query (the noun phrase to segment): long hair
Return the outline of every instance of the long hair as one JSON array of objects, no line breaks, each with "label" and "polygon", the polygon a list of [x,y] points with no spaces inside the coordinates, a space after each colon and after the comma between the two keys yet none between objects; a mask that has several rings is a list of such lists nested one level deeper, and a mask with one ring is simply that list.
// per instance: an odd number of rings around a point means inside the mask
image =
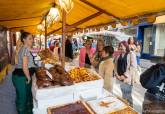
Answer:
[{"label": "long hair", "polygon": [[133,38],[134,44],[136,43],[136,38],[135,37],[129,37],[128,41],[128,45],[130,45],[131,41],[131,38]]},{"label": "long hair", "polygon": [[21,33],[21,42],[24,43],[24,39],[25,39],[31,34],[28,32],[26,32],[22,30],[20,31]]},{"label": "long hair", "polygon": [[90,43],[90,49],[92,47],[92,43],[90,39],[87,39],[85,43],[85,45],[88,43]]},{"label": "long hair", "polygon": [[124,45],[126,49],[126,53],[129,53],[130,51],[128,44],[126,41],[123,41],[119,43],[119,47],[120,47],[122,43]]}]

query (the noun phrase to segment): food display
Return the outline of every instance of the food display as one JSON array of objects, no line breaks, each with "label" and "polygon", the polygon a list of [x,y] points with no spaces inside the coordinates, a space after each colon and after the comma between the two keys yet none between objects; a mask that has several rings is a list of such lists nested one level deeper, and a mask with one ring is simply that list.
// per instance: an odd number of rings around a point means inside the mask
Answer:
[{"label": "food display", "polygon": [[51,74],[54,81],[54,82],[58,83],[63,86],[72,85],[73,83],[69,75],[64,69],[63,67],[59,65],[55,65],[55,66],[49,69],[50,74]]},{"label": "food display", "polygon": [[69,75],[73,81],[74,82],[76,83],[89,81],[96,80],[100,79],[99,78],[96,74],[90,72],[88,69],[84,68],[78,68],[80,67],[76,68],[75,68],[69,71]]},{"label": "food display", "polygon": [[107,107],[108,109],[109,105],[110,105],[115,102],[108,102],[102,101],[98,104],[102,107]]},{"label": "food display", "polygon": [[41,57],[41,61],[42,60],[44,64],[56,64],[54,63],[58,62],[58,58],[55,56],[53,56],[53,55],[49,49],[45,49],[46,50],[42,50],[40,53],[39,51],[39,56]]},{"label": "food display", "polygon": [[40,50],[39,55],[41,58],[43,60],[47,58],[51,58],[52,56],[52,55],[49,49],[46,49],[41,51]]},{"label": "food display", "polygon": [[111,96],[103,98],[90,101],[87,102],[88,104],[93,110],[96,114],[110,114],[114,112],[116,112],[120,110],[126,109],[127,107],[127,105],[115,97],[114,96]]},{"label": "food display", "polygon": [[48,114],[95,114],[87,107],[88,106],[83,103],[79,101],[79,102],[74,103],[66,105],[60,107],[52,108],[48,109]]},{"label": "food display", "polygon": [[52,81],[41,80],[37,80],[37,84],[39,88],[43,88],[47,87],[52,86],[54,85]]},{"label": "food display", "polygon": [[55,66],[51,68],[48,70],[47,70],[44,68],[39,68],[36,73],[37,81],[38,88],[42,88],[52,86],[63,86],[72,85],[73,83],[70,77],[69,78],[69,74],[64,70],[62,66],[58,65],[55,65]]},{"label": "food display", "polygon": [[38,68],[36,74],[37,80],[36,84],[37,82],[38,88],[43,88],[47,87],[52,86],[54,85],[53,80],[47,75],[46,70],[47,69],[40,67],[42,68]]}]

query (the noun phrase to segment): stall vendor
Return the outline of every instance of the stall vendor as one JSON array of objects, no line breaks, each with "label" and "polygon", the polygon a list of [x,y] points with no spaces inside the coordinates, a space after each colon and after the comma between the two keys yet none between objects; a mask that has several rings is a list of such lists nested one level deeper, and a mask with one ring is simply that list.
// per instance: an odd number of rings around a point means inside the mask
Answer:
[{"label": "stall vendor", "polygon": [[23,45],[19,51],[18,54],[18,62],[16,66],[16,69],[14,70],[12,78],[13,84],[16,90],[16,106],[18,113],[19,114],[32,114],[32,110],[33,106],[32,101],[32,95],[31,88],[32,84],[31,77],[35,71],[35,66],[33,58],[31,51],[31,50],[33,43],[33,38],[31,34],[27,32],[22,32],[21,35],[21,40],[23,44]]}]

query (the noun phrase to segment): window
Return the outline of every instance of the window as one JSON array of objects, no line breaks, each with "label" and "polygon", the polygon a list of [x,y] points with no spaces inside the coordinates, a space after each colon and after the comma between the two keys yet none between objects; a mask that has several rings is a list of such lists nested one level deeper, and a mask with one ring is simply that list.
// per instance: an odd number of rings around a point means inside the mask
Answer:
[{"label": "window", "polygon": [[155,45],[155,53],[154,54],[158,56],[164,56],[165,54],[165,24],[160,24],[156,25],[156,30]]},{"label": "window", "polygon": [[152,40],[152,27],[146,27],[148,28],[144,28],[144,36],[143,49],[143,53],[150,54],[150,45],[152,45],[151,38]]}]

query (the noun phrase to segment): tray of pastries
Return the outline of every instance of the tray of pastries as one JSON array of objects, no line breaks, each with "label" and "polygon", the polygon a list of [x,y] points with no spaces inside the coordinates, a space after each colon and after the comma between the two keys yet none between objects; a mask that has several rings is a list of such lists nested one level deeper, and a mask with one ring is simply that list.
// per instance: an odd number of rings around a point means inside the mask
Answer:
[{"label": "tray of pastries", "polygon": [[50,50],[49,49],[45,49],[45,50],[40,51],[38,55],[39,55],[44,64],[56,64],[54,63],[58,62],[58,57],[54,56]]},{"label": "tray of pastries", "polygon": [[44,68],[38,68],[36,74],[37,80],[36,84],[37,83],[38,88],[43,88],[51,86],[68,86],[73,84],[73,82],[70,77],[68,73],[64,70],[62,66],[58,65],[54,65],[56,66],[52,67],[48,70]]},{"label": "tray of pastries", "polygon": [[47,69],[40,67],[42,68],[38,68],[36,72],[37,82],[36,81],[38,88],[43,88],[51,86],[54,86],[55,84],[51,78],[47,75],[46,70]]},{"label": "tray of pastries", "polygon": [[73,103],[60,106],[52,107],[48,108],[48,114],[94,114],[92,110],[86,105],[87,104],[81,101],[76,101],[78,102]]},{"label": "tray of pastries", "polygon": [[[116,112],[127,109],[128,107],[126,104],[117,98],[113,96],[109,96],[104,98],[88,101],[87,102],[87,103],[92,110],[97,114],[114,114]],[[116,114],[118,114],[117,112]]]},{"label": "tray of pastries", "polygon": [[38,55],[40,56],[42,60],[47,58],[51,58],[52,56],[52,54],[50,50],[49,49],[45,49],[45,50],[40,51]]},{"label": "tray of pastries", "polygon": [[88,69],[86,68],[82,68],[78,67],[73,69],[72,68],[69,72],[69,75],[73,81],[73,82],[77,83],[82,82],[91,81],[101,79],[94,73],[93,73]]},{"label": "tray of pastries", "polygon": [[57,64],[55,65],[53,66],[55,67],[53,67],[48,70],[52,76],[52,78],[54,81],[55,82],[60,83],[60,85],[65,86],[72,85],[73,83],[72,79],[70,78],[69,73],[67,73],[63,67]]}]

